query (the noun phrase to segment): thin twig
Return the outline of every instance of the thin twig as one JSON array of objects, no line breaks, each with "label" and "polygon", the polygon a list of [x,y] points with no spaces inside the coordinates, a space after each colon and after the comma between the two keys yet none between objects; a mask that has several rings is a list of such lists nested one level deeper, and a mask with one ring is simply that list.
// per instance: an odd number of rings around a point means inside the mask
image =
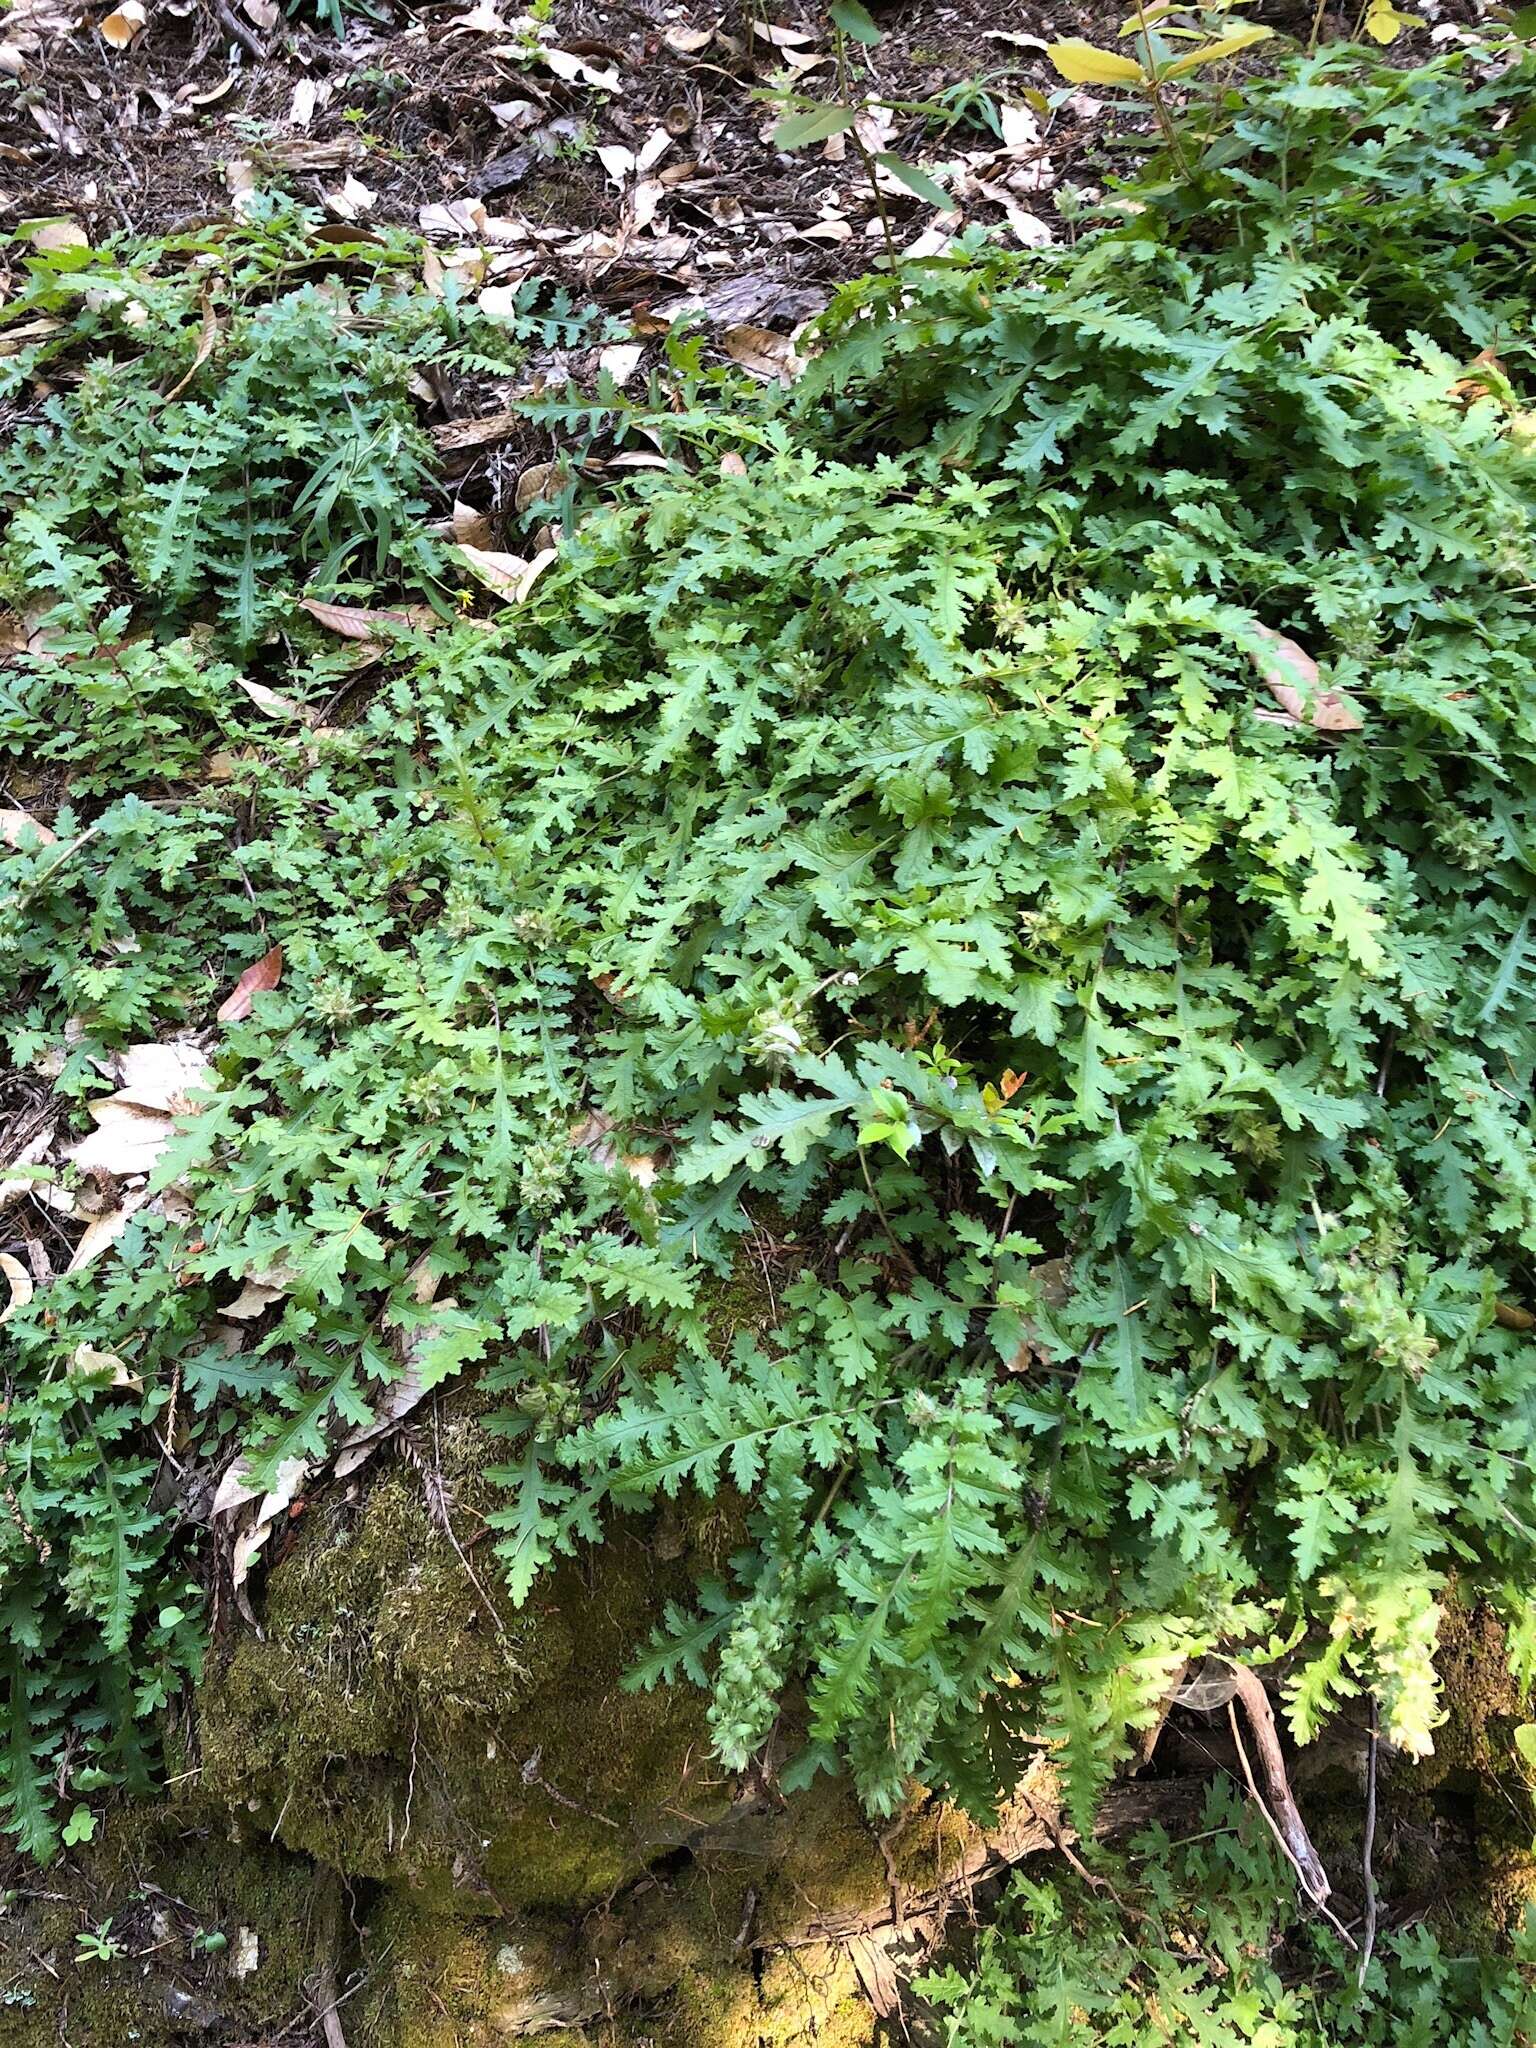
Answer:
[{"label": "thin twig", "polygon": [[1379,1710],[1376,1696],[1372,1693],[1369,1699],[1369,1718],[1367,1744],[1366,1798],[1362,1854],[1365,1908],[1357,1982],[1363,1988],[1375,1941],[1378,1921],[1378,1900],[1373,1861],[1377,1813],[1377,1779],[1379,1740]]},{"label": "thin twig", "polygon": [[213,0],[213,10],[220,24],[231,37],[258,63],[265,62],[270,54],[269,50],[248,27],[240,21],[223,0]]}]

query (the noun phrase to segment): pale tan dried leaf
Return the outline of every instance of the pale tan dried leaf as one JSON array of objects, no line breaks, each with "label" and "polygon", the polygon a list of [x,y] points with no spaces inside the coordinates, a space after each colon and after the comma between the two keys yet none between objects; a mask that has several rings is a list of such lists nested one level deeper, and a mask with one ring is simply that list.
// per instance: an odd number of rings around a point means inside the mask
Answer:
[{"label": "pale tan dried leaf", "polygon": [[83,1172],[103,1171],[118,1177],[144,1175],[152,1171],[174,1131],[173,1118],[160,1112],[142,1109],[112,1097],[89,1105],[98,1127],[62,1154]]},{"label": "pale tan dried leaf", "polygon": [[55,253],[74,248],[90,248],[89,236],[79,223],[69,219],[50,219],[31,226],[26,230],[26,238],[39,253]]},{"label": "pale tan dried leaf", "polygon": [[[38,1131],[5,1162],[6,1170],[43,1165],[52,1147],[56,1130],[56,1122],[49,1122]],[[31,1191],[41,1191],[48,1183],[24,1173],[10,1172],[0,1179],[0,1212]]]},{"label": "pale tan dried leaf", "polygon": [[540,501],[555,502],[566,485],[567,475],[562,465],[552,462],[529,465],[519,475],[515,491],[515,511],[520,516],[526,513],[533,504]]},{"label": "pale tan dried leaf", "polygon": [[615,343],[603,349],[599,357],[599,369],[611,377],[616,385],[623,388],[637,372],[644,351],[645,343]]},{"label": "pale tan dried leaf", "polygon": [[508,602],[519,603],[525,599],[539,577],[554,559],[557,551],[552,548],[543,549],[530,560],[512,554],[482,549],[469,545],[460,545],[457,551],[471,571],[483,585]]},{"label": "pale tan dried leaf", "polygon": [[[237,1589],[245,1583],[257,1554],[267,1538],[275,1521],[284,1514],[298,1495],[310,1471],[310,1462],[301,1456],[284,1461],[277,1469],[272,1488],[262,1496],[252,1521],[236,1538],[231,1563],[232,1582]],[[239,1498],[248,1499],[252,1490],[247,1486]],[[225,1491],[221,1484],[220,1495]]]},{"label": "pale tan dried leaf", "polygon": [[240,1294],[219,1312],[224,1318],[239,1321],[254,1320],[276,1302],[284,1298],[286,1289],[263,1285],[251,1278],[243,1282]]},{"label": "pale tan dried leaf", "polygon": [[504,35],[510,33],[510,24],[503,19],[489,0],[477,0],[477,4],[450,24],[447,34],[484,33]]},{"label": "pale tan dried leaf", "polygon": [[1263,655],[1250,650],[1250,661],[1281,710],[1258,713],[1273,722],[1299,726],[1306,725],[1317,731],[1345,733],[1363,729],[1363,719],[1337,692],[1320,689],[1320,672],[1314,659],[1295,641],[1271,628],[1260,626],[1254,630],[1271,651]]},{"label": "pale tan dried leaf", "polygon": [[204,297],[202,319],[197,347],[192,361],[182,376],[164,395],[163,403],[169,403],[178,397],[192,381],[198,371],[211,357],[217,344],[220,329],[211,297]]},{"label": "pale tan dried leaf", "polygon": [[31,1274],[21,1262],[8,1253],[0,1253],[0,1275],[4,1275],[8,1288],[8,1302],[0,1312],[0,1324],[4,1324],[14,1313],[28,1305],[34,1297],[35,1289]]},{"label": "pale tan dried leaf", "polygon": [[298,601],[298,607],[325,628],[348,640],[368,643],[380,626],[424,627],[436,623],[436,615],[427,608],[377,609],[351,606],[304,598]]},{"label": "pale tan dried leaf", "polygon": [[76,1246],[66,1269],[67,1273],[74,1273],[84,1269],[110,1248],[124,1232],[132,1218],[147,1202],[148,1196],[145,1190],[134,1190],[125,1195],[120,1205],[90,1223]]},{"label": "pale tan dried leaf", "polygon": [[557,76],[568,82],[582,82],[598,90],[618,95],[623,92],[623,83],[616,71],[593,65],[579,55],[553,47],[546,46],[541,52],[542,59]]},{"label": "pale tan dried leaf", "polygon": [[796,48],[818,40],[813,32],[797,29],[784,25],[754,20],[750,24],[752,33],[757,39],[765,41],[777,48]]},{"label": "pale tan dried leaf", "polygon": [[788,336],[750,324],[743,324],[726,329],[720,340],[730,358],[758,378],[789,383],[804,365]]},{"label": "pale tan dried leaf", "polygon": [[310,727],[318,725],[321,715],[316,709],[306,706],[263,685],[242,677],[236,679],[238,686],[258,710],[270,717],[295,721]]},{"label": "pale tan dried leaf", "polygon": [[323,191],[322,196],[327,210],[336,219],[344,223],[354,222],[373,209],[378,195],[349,172],[340,187],[334,190]]},{"label": "pale tan dried leaf", "polygon": [[319,92],[319,83],[312,79],[301,79],[294,87],[288,115],[289,125],[302,129],[309,126],[316,108]]},{"label": "pale tan dried leaf", "polygon": [[233,91],[238,81],[235,73],[231,72],[213,86],[203,90],[184,88],[177,95],[178,99],[193,107],[204,108],[218,104]]},{"label": "pale tan dried leaf", "polygon": [[99,24],[99,34],[114,49],[124,49],[130,46],[142,32],[147,20],[147,12],[141,0],[121,0],[121,4]]},{"label": "pale tan dried leaf", "polygon": [[24,810],[14,809],[0,809],[0,844],[12,849],[27,847],[43,847],[56,843],[56,834],[47,826]]},{"label": "pale tan dried leaf", "polygon": [[491,522],[487,514],[475,507],[455,498],[450,515],[450,529],[453,539],[458,543],[485,548],[493,538]]},{"label": "pale tan dried leaf", "polygon": [[116,1353],[97,1349],[85,1341],[75,1346],[69,1369],[71,1375],[105,1380],[110,1386],[141,1390],[143,1382]]},{"label": "pale tan dried leaf", "polygon": [[675,53],[681,55],[691,55],[703,50],[712,42],[715,32],[713,28],[706,29],[694,28],[680,25],[664,32],[663,41]]},{"label": "pale tan dried leaf", "polygon": [[212,1066],[201,1047],[184,1039],[133,1045],[114,1056],[113,1067],[121,1089],[113,1099],[172,1116],[191,1113],[201,1106],[194,1095],[216,1084]]},{"label": "pale tan dried leaf", "polygon": [[386,1388],[371,1421],[354,1429],[338,1446],[333,1468],[337,1479],[346,1477],[370,1457],[383,1438],[393,1433],[422,1400],[426,1391],[416,1353],[427,1338],[440,1333],[435,1325],[426,1325],[413,1332],[406,1346],[406,1362],[400,1377]]}]

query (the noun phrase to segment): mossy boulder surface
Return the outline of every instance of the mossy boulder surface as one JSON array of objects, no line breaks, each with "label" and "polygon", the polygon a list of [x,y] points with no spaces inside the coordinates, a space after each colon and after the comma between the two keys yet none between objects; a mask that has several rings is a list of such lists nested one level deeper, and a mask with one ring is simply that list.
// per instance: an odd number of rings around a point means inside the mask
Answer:
[{"label": "mossy boulder surface", "polygon": [[661,1563],[640,1529],[619,1525],[597,1555],[552,1574],[526,1609],[512,1609],[493,1566],[482,1569],[428,1513],[412,1474],[388,1473],[359,1503],[321,1504],[271,1581],[261,1638],[246,1635],[202,1689],[203,1798],[249,1814],[252,1826],[330,1866],[374,1880],[413,1884],[439,1902],[472,1903],[482,1910],[578,1911],[591,1906],[726,1810],[732,1789],[709,1765],[701,1696],[688,1690],[623,1691],[620,1682],[659,1607],[661,1592],[682,1593],[686,1573]]}]

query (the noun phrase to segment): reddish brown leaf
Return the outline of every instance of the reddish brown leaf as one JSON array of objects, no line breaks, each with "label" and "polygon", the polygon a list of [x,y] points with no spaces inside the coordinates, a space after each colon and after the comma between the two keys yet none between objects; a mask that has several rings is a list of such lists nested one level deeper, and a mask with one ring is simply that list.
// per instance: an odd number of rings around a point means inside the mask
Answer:
[{"label": "reddish brown leaf", "polygon": [[216,1012],[217,1022],[238,1021],[251,1015],[254,995],[275,989],[280,979],[283,965],[283,948],[279,945],[272,948],[242,973],[232,991]]}]

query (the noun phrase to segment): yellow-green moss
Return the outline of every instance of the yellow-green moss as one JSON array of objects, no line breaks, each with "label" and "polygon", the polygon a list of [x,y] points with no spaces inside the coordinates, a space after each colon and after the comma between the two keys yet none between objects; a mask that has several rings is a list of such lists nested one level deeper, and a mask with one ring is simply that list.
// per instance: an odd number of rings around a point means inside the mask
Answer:
[{"label": "yellow-green moss", "polygon": [[619,1683],[666,1595],[683,1596],[692,1576],[685,1562],[662,1562],[638,1525],[617,1524],[592,1558],[553,1572],[524,1611],[511,1609],[491,1560],[476,1570],[429,1519],[412,1475],[394,1472],[375,1483],[360,1510],[322,1510],[271,1579],[262,1639],[247,1635],[202,1688],[203,1797],[339,1870],[428,1888],[438,1902],[471,1895],[487,1910],[527,1905],[569,1909],[595,1902],[723,1809],[730,1789],[708,1768],[702,1696],[688,1689],[630,1694]]}]

